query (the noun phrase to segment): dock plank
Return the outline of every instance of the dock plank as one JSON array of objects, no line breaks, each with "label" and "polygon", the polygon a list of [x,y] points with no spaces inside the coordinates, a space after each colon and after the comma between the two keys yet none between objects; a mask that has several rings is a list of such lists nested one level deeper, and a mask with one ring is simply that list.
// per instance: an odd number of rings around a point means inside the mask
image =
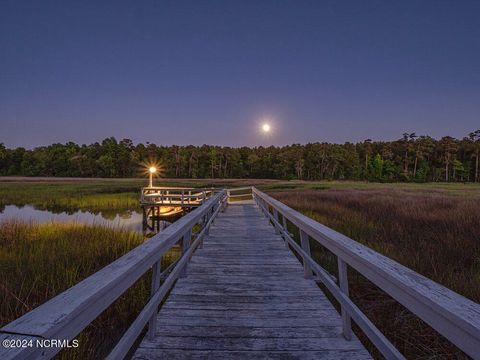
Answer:
[{"label": "dock plank", "polygon": [[157,316],[157,326],[154,339],[144,338],[133,356],[134,359],[325,359],[371,359],[370,355],[355,336],[349,342],[343,337],[341,317],[314,281],[303,278],[303,267],[296,257],[286,248],[282,239],[252,201],[243,201],[237,204],[230,204],[226,211],[219,215],[204,242],[203,247],[195,252],[187,269],[187,277],[179,279]]}]

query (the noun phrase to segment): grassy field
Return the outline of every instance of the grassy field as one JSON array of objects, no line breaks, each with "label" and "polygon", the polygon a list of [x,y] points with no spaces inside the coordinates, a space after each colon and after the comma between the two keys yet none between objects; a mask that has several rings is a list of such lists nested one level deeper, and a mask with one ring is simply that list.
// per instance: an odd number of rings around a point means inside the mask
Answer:
[{"label": "grassy field", "polygon": [[[89,226],[74,224],[42,224],[14,222],[3,223],[0,227],[0,289],[2,300],[0,308],[0,316],[1,324],[5,324],[29,311],[82,280],[141,243],[143,239],[139,234],[96,226]],[[143,279],[135,285],[135,291],[130,292],[125,299],[118,301],[101,316],[78,337],[81,346],[73,351],[65,352],[62,357],[66,359],[79,359],[88,358],[88,354],[105,354],[104,343],[109,343],[119,335],[119,329],[125,328],[128,323],[141,308],[148,296],[148,279]]]},{"label": "grassy field", "polygon": [[[160,179],[155,184],[161,186],[210,186],[229,187],[255,185],[290,206],[411,268],[475,301],[480,301],[480,224],[478,220],[480,204],[480,186],[471,184],[376,184],[360,182],[319,182],[256,180],[177,180]],[[124,230],[75,224],[36,224],[11,221],[0,225],[0,295],[3,300],[0,309],[0,320],[3,325],[35,307],[106,265],[142,242],[143,236]],[[115,212],[138,209],[139,188],[147,183],[144,179],[104,180],[65,179],[36,181],[10,178],[0,180],[0,207],[11,204],[20,205],[31,204],[40,209],[68,211]],[[460,353],[419,320],[362,277],[351,270],[350,285],[354,300],[407,357],[420,359],[461,357]],[[147,299],[149,279],[147,275],[140,281],[80,335],[81,352],[63,354],[64,358],[93,359],[102,358],[128,324],[132,321]],[[336,259],[319,246],[313,246],[314,253],[320,264],[336,274]],[[166,263],[179,254],[171,254]]]}]

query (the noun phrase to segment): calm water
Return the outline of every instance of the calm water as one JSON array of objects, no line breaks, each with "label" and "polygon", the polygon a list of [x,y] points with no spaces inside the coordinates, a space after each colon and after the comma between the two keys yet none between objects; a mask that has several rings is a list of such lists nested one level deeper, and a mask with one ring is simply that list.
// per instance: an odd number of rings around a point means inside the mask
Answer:
[{"label": "calm water", "polygon": [[42,223],[55,222],[74,222],[84,224],[94,224],[115,227],[142,232],[142,214],[138,212],[129,210],[118,213],[114,213],[102,214],[102,212],[96,213],[85,211],[78,211],[73,213],[61,212],[53,212],[46,210],[39,210],[30,205],[20,207],[15,205],[6,205],[2,212],[0,210],[0,222],[7,220],[17,220],[30,221]]}]

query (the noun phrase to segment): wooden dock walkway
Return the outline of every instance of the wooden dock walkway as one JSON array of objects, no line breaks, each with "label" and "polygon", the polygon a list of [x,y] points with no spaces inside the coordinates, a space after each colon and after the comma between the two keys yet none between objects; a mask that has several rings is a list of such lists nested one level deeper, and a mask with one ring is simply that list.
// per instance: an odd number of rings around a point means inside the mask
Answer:
[{"label": "wooden dock walkway", "polygon": [[356,338],[349,341],[343,337],[341,317],[313,280],[304,278],[303,266],[286,246],[284,241],[252,200],[230,204],[225,213],[220,213],[204,242],[203,248],[197,250],[188,265],[187,276],[179,279],[157,317],[157,326],[154,338],[145,337],[135,354],[134,359],[352,359],[370,359],[370,355]]},{"label": "wooden dock walkway", "polygon": [[[62,345],[46,347],[36,342],[53,339],[67,345],[146,274],[151,274],[150,297],[143,308],[107,356],[107,360],[133,358],[138,360],[167,359],[365,359],[370,357],[351,329],[361,332],[385,359],[405,360],[404,356],[361,310],[349,295],[349,268],[356,271],[472,358],[480,360],[480,305],[466,298],[296,211],[254,187],[216,190],[204,197],[198,207],[126,254],[79,283],[1,328],[0,333],[0,360],[50,359],[63,349]],[[334,255],[337,261],[337,270],[332,274],[318,262],[309,247],[315,243]],[[156,203],[180,192],[184,203],[190,201],[195,192],[185,194],[185,189],[148,189]],[[162,258],[177,244],[182,252],[181,257],[165,268],[161,267]],[[317,285],[319,281],[340,306],[338,313]]]}]

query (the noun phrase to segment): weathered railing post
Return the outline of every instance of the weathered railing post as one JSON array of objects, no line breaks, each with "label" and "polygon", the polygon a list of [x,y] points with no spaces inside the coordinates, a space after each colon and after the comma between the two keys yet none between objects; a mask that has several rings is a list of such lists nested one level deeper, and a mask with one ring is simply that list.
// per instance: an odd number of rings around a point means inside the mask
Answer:
[{"label": "weathered railing post", "polygon": [[[192,234],[192,229],[190,228],[185,234],[182,239],[182,255],[186,253],[188,250],[190,245]],[[180,275],[180,277],[186,277],[187,273],[187,263],[186,263]]]},{"label": "weathered railing post", "polygon": [[208,211],[205,216],[205,221],[204,223],[206,227],[205,232],[206,235],[209,235],[209,227],[207,227],[208,222],[210,218],[210,214]]},{"label": "weathered railing post", "polygon": [[264,216],[268,218],[268,217],[267,213],[269,212],[267,203],[266,202],[263,198],[261,201],[263,210]]},{"label": "weathered railing post", "polygon": [[223,212],[227,209],[229,200],[229,197],[228,196],[223,199],[222,200],[222,208],[221,212]]},{"label": "weathered railing post", "polygon": [[[300,234],[301,246],[308,256],[311,257],[309,235],[304,232],[304,231],[300,229]],[[306,279],[310,279],[314,277],[313,276],[312,269],[304,257],[303,261],[304,269],[304,276]]]},{"label": "weathered railing post", "polygon": [[[341,291],[346,295],[349,296],[348,281],[348,275],[347,264],[339,257],[337,257],[338,263],[339,286]],[[350,341],[352,337],[351,322],[351,318],[343,306],[341,306],[342,324],[344,338]]]},{"label": "weathered railing post", "polygon": [[215,220],[215,218],[213,218],[213,213],[214,215],[215,211],[219,205],[220,203],[217,204],[212,206],[211,211],[211,215],[210,215],[212,219],[211,224],[213,224]]},{"label": "weathered railing post", "polygon": [[[161,259],[155,263],[152,268],[152,273],[151,288],[150,297],[153,297],[154,295],[157,291],[160,286],[161,268]],[[157,312],[155,311],[151,317],[149,321],[148,331],[148,335],[149,339],[153,339],[155,337],[156,327]]]},{"label": "weathered railing post", "polygon": [[142,206],[142,231],[145,232],[147,228],[148,222],[148,210],[144,207],[146,206]]},{"label": "weathered railing post", "polygon": [[263,200],[261,197],[257,197],[257,204],[261,211],[262,211],[262,215],[264,215]]},{"label": "weathered railing post", "polygon": [[[273,216],[276,222],[279,223],[279,219],[278,212],[276,208],[273,208]],[[280,234],[280,229],[279,229],[277,224],[274,224],[275,232],[276,234]]]},{"label": "weathered railing post", "polygon": [[[284,231],[288,233],[288,229],[286,216],[283,213],[282,216],[282,223]],[[289,249],[289,246],[287,238],[284,239],[286,248]]]},{"label": "weathered railing post", "polygon": [[[199,226],[200,224],[200,230],[197,232],[199,233],[201,232],[205,224],[205,217],[201,217],[197,223]],[[199,249],[203,248],[203,239],[202,239],[199,244],[198,247]]]}]

